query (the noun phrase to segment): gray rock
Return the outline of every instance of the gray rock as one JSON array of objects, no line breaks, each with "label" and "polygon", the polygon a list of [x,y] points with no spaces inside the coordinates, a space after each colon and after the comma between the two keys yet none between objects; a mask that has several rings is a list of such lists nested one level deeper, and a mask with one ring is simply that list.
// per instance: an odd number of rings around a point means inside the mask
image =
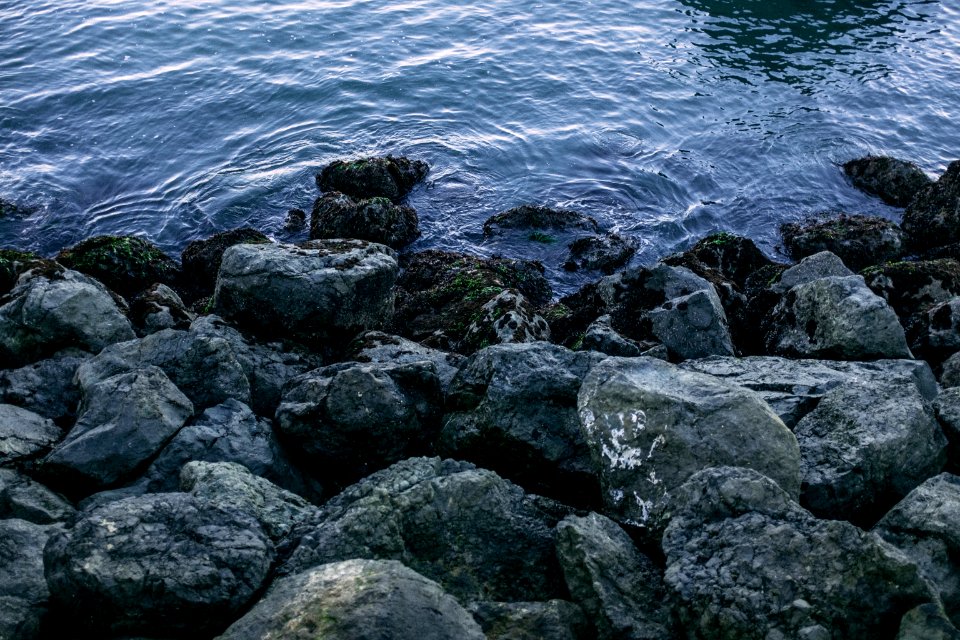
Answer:
[{"label": "gray rock", "polygon": [[910,203],[905,212],[901,223],[913,246],[921,249],[941,246],[960,241],[960,232],[958,228],[960,220],[960,160],[949,163],[946,171],[936,182],[921,189]]},{"label": "gray rock", "polygon": [[77,512],[69,502],[43,485],[11,469],[0,469],[0,519],[15,518],[39,524],[49,524],[70,520]]},{"label": "gray rock", "polygon": [[567,271],[586,270],[598,270],[606,274],[611,274],[617,269],[626,265],[636,252],[638,244],[631,238],[622,236],[618,234],[607,234],[600,236],[590,236],[576,239],[568,245],[569,254],[563,266]]},{"label": "gray rock", "polygon": [[585,517],[569,516],[557,526],[557,553],[572,599],[580,604],[596,627],[598,640],[620,639],[669,640],[674,637],[669,611],[664,605],[664,591],[661,572],[651,560],[638,551],[629,537],[616,523],[598,514],[593,513]]},{"label": "gray rock", "polygon": [[837,277],[832,276],[797,285],[790,289],[773,311],[770,323],[771,329],[766,338],[767,349],[773,354],[791,357],[835,358],[851,360],[881,358],[912,358],[903,330],[895,313],[885,301],[870,290],[860,276]]},{"label": "gray rock", "polygon": [[187,310],[186,306],[177,293],[165,284],[156,283],[132,300],[130,314],[133,321],[143,334],[149,334],[165,329],[187,329],[196,316]]},{"label": "gray rock", "polygon": [[382,244],[398,250],[412,242],[419,236],[418,217],[416,211],[408,206],[394,204],[389,198],[379,197],[356,200],[342,193],[333,191],[325,194],[316,200],[312,210],[310,222],[310,239],[354,238]]},{"label": "gray rock", "polygon": [[826,250],[834,254],[850,269],[856,271],[899,259],[904,253],[905,242],[904,233],[897,224],[887,219],[873,216],[841,214],[837,218],[832,215],[828,218],[817,217],[801,222],[783,224],[780,228],[785,252],[796,261]]},{"label": "gray rock", "polygon": [[261,640],[287,638],[319,638],[338,640],[484,640],[484,634],[466,610],[437,584],[395,561],[353,559],[347,561],[327,564],[299,574],[279,579],[264,598],[221,636],[221,640]]},{"label": "gray rock", "polygon": [[519,602],[509,603],[488,601],[473,603],[467,608],[480,625],[488,640],[580,640],[591,636],[592,629],[582,609],[574,603],[557,599],[544,602]]},{"label": "gray rock", "polygon": [[427,347],[402,337],[376,331],[369,331],[360,335],[355,342],[355,346],[349,358],[359,362],[374,362],[404,364],[423,361],[428,361],[434,364],[442,389],[446,391],[465,358],[461,355]]},{"label": "gray rock", "polygon": [[933,404],[935,414],[948,441],[948,459],[954,463],[960,460],[960,415],[960,387],[951,387],[944,390]]},{"label": "gray rock", "polygon": [[940,378],[940,383],[943,388],[960,387],[960,351],[952,355],[941,365],[942,371]]},{"label": "gray rock", "polygon": [[193,413],[193,405],[158,367],[147,367],[139,370],[110,377],[87,388],[78,421],[63,441],[56,446],[43,462],[44,473],[56,479],[65,490],[78,493],[108,486],[130,478],[167,443]]},{"label": "gray rock", "polygon": [[910,560],[874,534],[869,534],[846,522],[818,520],[793,502],[773,481],[751,470],[726,467],[707,469],[691,477],[674,495],[674,513],[662,541],[667,564],[664,580],[679,620],[690,637],[725,639],[818,638],[872,639],[889,636],[909,609],[937,599]]},{"label": "gray rock", "polygon": [[830,391],[813,411],[806,415],[796,426],[795,433],[799,442],[803,477],[801,503],[820,517],[866,522],[873,520],[924,480],[938,473],[946,460],[946,439],[935,419],[931,407],[912,386],[879,383],[867,385],[847,384]]},{"label": "gray rock", "polygon": [[531,491],[578,504],[596,504],[599,493],[596,470],[579,426],[577,395],[585,374],[604,357],[592,352],[572,352],[560,346],[547,343],[490,346],[469,357],[454,380],[447,396],[447,415],[437,446],[439,455],[466,460],[493,471]]},{"label": "gray rock", "polygon": [[9,466],[40,456],[51,448],[64,435],[54,422],[28,410],[10,404],[0,404],[0,467]]},{"label": "gray rock", "polygon": [[95,280],[74,271],[35,270],[21,276],[16,287],[4,298],[5,303],[0,306],[0,360],[11,366],[21,366],[51,356],[58,351],[67,347],[77,347],[95,353],[112,343],[135,338],[133,328],[105,287]]},{"label": "gray rock", "polygon": [[663,497],[705,466],[740,465],[756,469],[774,479],[791,495],[798,495],[800,487],[800,454],[795,437],[764,401],[752,391],[704,374],[686,371],[668,363],[649,358],[609,358],[594,367],[584,380],[578,402],[581,425],[595,462],[599,467],[606,515],[647,528],[650,513]]},{"label": "gray rock", "polygon": [[912,491],[878,522],[874,529],[879,535],[899,549],[917,565],[922,575],[936,587],[947,614],[954,620],[960,620],[960,560],[960,500],[960,477],[945,473],[929,479]]},{"label": "gray rock", "polygon": [[361,330],[382,328],[393,315],[394,295],[392,288],[399,269],[394,252],[385,246],[358,240],[317,240],[299,246],[283,245],[233,245],[223,255],[214,298],[215,308],[225,319],[256,333],[278,338],[292,339],[308,343],[321,343],[339,334],[352,334]]},{"label": "gray rock", "polygon": [[40,525],[17,519],[0,520],[0,638],[7,640],[27,640],[40,637],[40,627],[47,608],[49,593],[44,575],[43,550],[48,538],[60,527],[55,525]]},{"label": "gray rock", "polygon": [[306,499],[284,490],[265,479],[252,474],[248,469],[239,464],[228,462],[206,462],[194,461],[185,465],[181,473],[180,489],[198,498],[227,509],[237,509],[250,515],[259,522],[269,537],[276,542],[290,533],[296,525],[300,524],[315,514],[316,509]]},{"label": "gray rock", "polygon": [[69,619],[75,634],[137,634],[178,637],[214,632],[238,615],[262,586],[274,557],[273,546],[257,521],[242,511],[213,504],[186,494],[153,494],[111,502],[81,515],[72,528],[52,536],[44,551],[44,568],[52,599],[62,615]]},{"label": "gray rock", "polygon": [[710,289],[712,285],[706,280],[685,267],[677,267],[659,264],[650,269],[642,268],[632,269],[602,278],[598,284],[598,293],[603,301],[610,307],[626,302],[645,301],[641,308],[653,308],[668,300],[688,295],[697,291]]},{"label": "gray rock", "polygon": [[850,177],[853,186],[865,192],[879,197],[888,204],[899,207],[906,207],[920,191],[929,186],[932,182],[919,166],[911,162],[886,156],[867,156],[846,162],[843,166],[845,174]]},{"label": "gray rock", "polygon": [[494,344],[517,343],[525,343],[550,340],[550,330],[547,321],[536,313],[535,309],[521,293],[515,290],[507,289],[494,296],[480,308],[477,315],[467,329],[458,347],[461,352],[468,353]]},{"label": "gray rock", "polygon": [[556,558],[553,527],[563,515],[546,512],[541,503],[490,471],[479,470],[467,463],[422,458],[405,460],[352,486],[322,506],[318,519],[301,529],[306,532],[281,571],[291,575],[321,564],[352,558],[395,559],[436,582],[462,601],[479,600],[519,601],[555,599],[563,594],[562,580]]},{"label": "gray rock", "polygon": [[823,251],[807,257],[802,260],[797,264],[785,270],[777,281],[769,287],[774,291],[782,294],[796,286],[809,283],[825,277],[844,277],[856,275],[851,270],[847,268],[839,257],[828,251]]},{"label": "gray rock", "polygon": [[90,355],[74,348],[59,353],[50,358],[16,369],[0,370],[0,402],[17,405],[62,424],[71,422],[80,400],[80,390],[74,379],[77,368]]},{"label": "gray rock", "polygon": [[607,314],[598,318],[588,326],[584,333],[580,349],[590,351],[594,351],[612,356],[627,357],[635,357],[641,355],[647,345],[625,337],[615,330],[612,326],[612,317]]},{"label": "gray rock", "polygon": [[650,311],[648,317],[651,323],[653,335],[667,347],[670,353],[681,359],[698,358],[713,355],[735,355],[725,313],[720,299],[711,284],[708,288],[683,296],[670,299],[658,308]]},{"label": "gray rock", "polygon": [[930,603],[913,608],[903,616],[896,640],[960,640],[960,634],[938,605]]},{"label": "gray rock", "polygon": [[960,297],[954,297],[949,300],[933,305],[923,314],[921,323],[912,333],[920,333],[915,338],[919,350],[928,355],[935,355],[937,360],[960,351],[960,306]]},{"label": "gray rock", "polygon": [[377,363],[344,363],[315,370],[292,381],[276,413],[277,429],[323,481],[343,485],[411,456],[425,453],[439,432],[442,397],[439,381],[433,363],[421,361],[407,364]]}]

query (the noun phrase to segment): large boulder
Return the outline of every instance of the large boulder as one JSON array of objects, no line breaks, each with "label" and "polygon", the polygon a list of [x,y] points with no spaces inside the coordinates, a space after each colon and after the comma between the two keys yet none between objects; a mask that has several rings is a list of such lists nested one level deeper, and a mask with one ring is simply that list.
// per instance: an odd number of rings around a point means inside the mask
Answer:
[{"label": "large boulder", "polygon": [[803,258],[799,263],[782,271],[769,286],[776,293],[782,294],[799,285],[809,283],[822,278],[831,277],[843,277],[855,275],[843,262],[838,256],[828,251],[822,251]]},{"label": "large boulder", "polygon": [[273,546],[257,521],[248,514],[182,493],[161,493],[117,500],[83,513],[71,528],[52,536],[44,551],[44,568],[51,595],[61,619],[69,622],[74,631],[105,635],[136,634],[180,637],[210,635],[235,618],[264,584],[274,557]]},{"label": "large boulder", "polygon": [[751,239],[725,232],[717,232],[700,239],[693,247],[681,253],[665,258],[664,263],[673,266],[683,266],[703,277],[709,279],[710,272],[717,274],[721,279],[730,281],[741,288],[745,285],[748,277],[757,271],[773,264],[756,245]]},{"label": "large boulder", "polygon": [[131,297],[155,283],[175,284],[179,276],[179,265],[152,243],[141,238],[130,236],[96,236],[87,239],[71,248],[61,251],[56,257],[56,261],[68,268],[84,273],[98,280],[115,292],[126,297]]},{"label": "large boulder", "polygon": [[920,316],[933,306],[960,295],[960,262],[954,259],[945,258],[933,260],[925,260],[913,262],[906,261],[894,262],[870,267],[862,272],[868,286],[878,295],[884,298],[899,316],[904,327],[910,328]]},{"label": "large boulder", "polygon": [[576,211],[561,209],[555,209],[543,206],[525,204],[497,214],[484,221],[483,232],[486,237],[500,234],[509,229],[526,231],[535,230],[548,230],[561,231],[580,230],[594,233],[599,231],[599,226],[595,219]]},{"label": "large boulder", "polygon": [[929,187],[932,182],[919,166],[911,162],[884,156],[868,156],[848,161],[843,164],[844,173],[850,178],[853,185],[864,192],[880,197],[885,203],[898,207],[907,207],[919,192]]},{"label": "large boulder", "polygon": [[393,251],[382,245],[356,240],[318,240],[297,246],[270,244],[244,244],[231,246],[223,255],[213,305],[224,318],[250,331],[267,337],[287,339],[313,344],[321,344],[338,336],[352,335],[362,330],[382,328],[393,315],[394,294],[392,288],[399,268]]},{"label": "large boulder", "polygon": [[569,512],[548,510],[543,503],[490,471],[476,469],[468,463],[423,458],[406,460],[369,477],[330,500],[321,509],[317,519],[301,529],[304,534],[281,571],[291,575],[321,564],[352,558],[395,559],[442,585],[446,590],[463,601],[478,600],[518,601],[551,599],[563,596],[562,579],[555,555],[554,525]]},{"label": "large boulder", "polygon": [[600,236],[593,235],[576,239],[568,245],[568,256],[563,265],[564,269],[569,271],[586,270],[596,270],[608,275],[625,266],[637,251],[637,243],[630,238],[616,234],[608,234]]},{"label": "large boulder", "polygon": [[486,601],[471,603],[467,608],[480,625],[488,640],[579,640],[592,637],[592,629],[582,609],[574,603],[563,600],[554,599],[546,602],[518,602],[510,603]]},{"label": "large boulder", "polygon": [[915,250],[941,246],[960,241],[960,161],[953,161],[948,167],[945,173],[934,183],[919,191],[904,213],[902,226]]},{"label": "large boulder", "polygon": [[818,520],[792,501],[791,497],[768,478],[752,470],[725,467],[707,469],[695,475],[673,495],[672,515],[662,543],[667,565],[664,579],[670,600],[688,637],[739,640],[782,638],[837,638],[869,640],[892,636],[904,614],[915,606],[937,599],[912,562],[881,539],[843,521]]},{"label": "large boulder", "polygon": [[162,283],[154,283],[130,301],[130,317],[141,334],[147,334],[154,333],[163,329],[187,329],[195,318],[195,314],[189,311],[180,297],[174,290]]},{"label": "large boulder", "polygon": [[21,276],[16,287],[0,302],[0,359],[10,367],[21,366],[50,356],[67,347],[76,347],[95,353],[110,344],[134,338],[135,334],[130,323],[120,310],[110,293],[102,284],[75,271],[53,268],[42,270],[35,270]]},{"label": "large boulder", "polygon": [[70,520],[75,516],[76,510],[67,500],[29,477],[11,469],[0,469],[0,519],[14,518],[28,521],[37,524],[51,524]]},{"label": "large boulder", "polygon": [[960,351],[960,297],[954,297],[947,301],[932,306],[922,315],[918,314],[914,323],[911,327],[912,348],[920,355],[935,363],[944,361],[954,354]]},{"label": "large boulder", "polygon": [[869,216],[841,214],[838,218],[783,224],[780,229],[785,250],[791,258],[798,261],[808,256],[827,250],[837,256],[850,268],[856,271],[897,259],[904,253],[905,244],[903,232],[897,224],[887,219]]},{"label": "large boulder", "polygon": [[394,204],[390,199],[383,197],[356,200],[342,193],[330,192],[316,199],[311,213],[310,226],[310,239],[353,238],[383,244],[395,249],[399,249],[413,242],[419,234],[417,211],[408,206]]},{"label": "large boulder", "polygon": [[74,349],[68,349],[49,358],[17,369],[8,369],[0,370],[0,402],[17,405],[53,420],[63,427],[72,423],[81,396],[79,386],[74,379],[77,370],[81,363],[89,357],[88,353]]},{"label": "large boulder", "polygon": [[947,617],[941,606],[933,603],[929,603],[913,608],[903,616],[896,640],[960,640],[960,633]]},{"label": "large boulder", "polygon": [[0,404],[0,467],[11,466],[40,456],[50,449],[63,435],[60,428],[50,420],[28,410],[10,404]]},{"label": "large boulder", "polygon": [[403,198],[412,188],[425,177],[429,170],[428,164],[420,160],[412,160],[406,157],[389,155],[384,157],[368,157],[350,161],[337,160],[324,167],[316,177],[317,185],[321,191],[337,191],[356,198],[367,198],[384,197],[396,202]]},{"label": "large boulder", "polygon": [[55,525],[40,525],[18,519],[0,520],[0,638],[7,640],[30,640],[41,637],[40,630],[47,608],[49,593],[44,575],[43,550],[50,536],[62,527]]},{"label": "large boulder", "polygon": [[232,624],[220,638],[224,640],[256,640],[290,638],[319,638],[333,640],[484,640],[484,634],[468,612],[436,583],[395,561],[354,559],[325,565],[277,580],[267,595],[239,620]]},{"label": "large boulder", "polygon": [[[0,249],[0,296],[4,295],[14,288],[20,275],[33,268],[52,267],[52,261],[46,260],[36,253],[11,249]],[[0,200],[0,206],[2,206],[2,200]]]},{"label": "large boulder", "polygon": [[507,289],[494,296],[475,313],[458,346],[460,351],[469,353],[494,344],[525,343],[549,340],[550,334],[549,324],[541,317],[530,303],[519,291]]},{"label": "large boulder", "polygon": [[447,414],[438,444],[440,455],[466,460],[493,471],[529,490],[573,504],[596,504],[599,497],[597,477],[587,444],[580,430],[577,408],[577,395],[586,373],[604,357],[593,352],[573,352],[559,346],[546,343],[489,346],[468,358],[447,393]]},{"label": "large boulder", "polygon": [[594,367],[586,377],[579,393],[578,403],[581,426],[599,471],[606,514],[620,521],[651,529],[654,538],[658,532],[650,521],[650,514],[662,499],[696,472],[708,466],[735,465],[752,468],[773,478],[791,495],[800,495],[800,452],[795,437],[764,401],[752,391],[704,374],[687,371],[657,359],[643,358],[608,358]]},{"label": "large boulder", "polygon": [[371,362],[403,364],[422,361],[428,361],[433,363],[444,392],[448,387],[465,359],[462,355],[428,347],[404,338],[377,331],[370,331],[362,334],[354,341],[347,355],[349,360],[360,362]]},{"label": "large boulder", "polygon": [[712,355],[734,355],[734,349],[725,313],[720,298],[711,286],[686,295],[668,300],[659,307],[650,311],[647,315],[654,336],[666,346],[671,355],[679,359],[697,358]]},{"label": "large boulder", "polygon": [[223,255],[228,248],[237,244],[270,244],[270,239],[259,231],[248,227],[243,227],[215,234],[208,238],[194,241],[187,245],[181,255],[182,267],[184,275],[184,288],[187,289],[192,299],[212,295]]}]

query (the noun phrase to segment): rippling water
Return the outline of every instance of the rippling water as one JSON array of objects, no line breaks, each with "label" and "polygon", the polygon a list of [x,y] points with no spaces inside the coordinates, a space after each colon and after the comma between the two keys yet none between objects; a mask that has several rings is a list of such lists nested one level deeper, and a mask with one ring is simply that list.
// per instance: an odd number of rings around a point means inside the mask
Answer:
[{"label": "rippling water", "polygon": [[194,238],[247,223],[281,238],[286,209],[312,205],[316,168],[337,157],[391,152],[425,158],[433,167],[428,183],[410,197],[421,216],[423,235],[415,246],[531,256],[542,249],[484,242],[479,228],[487,216],[525,201],[577,208],[641,242],[640,261],[650,261],[714,229],[751,235],[773,253],[778,224],[826,209],[899,216],[846,184],[835,164],[869,152],[909,157],[934,176],[960,155],[960,7],[954,0],[605,0],[571,2],[520,0],[305,0],[301,2],[93,0],[0,1],[0,196],[34,207],[28,217],[0,219],[0,244],[51,253],[94,233],[139,233],[174,253]]}]

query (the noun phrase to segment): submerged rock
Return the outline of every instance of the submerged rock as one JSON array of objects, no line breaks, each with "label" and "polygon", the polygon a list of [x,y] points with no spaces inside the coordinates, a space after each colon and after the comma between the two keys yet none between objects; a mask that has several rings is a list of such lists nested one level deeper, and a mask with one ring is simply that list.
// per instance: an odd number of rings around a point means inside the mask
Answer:
[{"label": "submerged rock", "polygon": [[325,194],[316,200],[310,217],[310,239],[351,238],[375,242],[399,249],[413,242],[419,234],[417,212],[410,207],[394,204],[389,198],[383,197],[355,200],[341,193],[331,192]]},{"label": "submerged rock", "polygon": [[593,218],[572,210],[558,209],[535,205],[522,205],[489,217],[483,224],[483,232],[485,236],[498,235],[508,229],[527,230],[575,230],[586,231],[595,233],[599,231],[599,225]]},{"label": "submerged rock", "polygon": [[626,237],[616,234],[609,234],[601,236],[590,236],[577,239],[568,245],[569,254],[563,268],[570,271],[585,270],[596,270],[608,275],[627,264],[636,252],[636,243]]},{"label": "submerged rock", "polygon": [[324,167],[315,179],[320,191],[338,191],[355,198],[371,198],[384,197],[396,202],[403,198],[417,183],[424,179],[429,170],[428,164],[420,160],[412,160],[406,157],[389,155],[384,157],[368,157],[350,161],[338,160]]},{"label": "submerged rock", "polygon": [[56,261],[68,268],[91,276],[122,296],[131,297],[157,282],[170,285],[175,284],[179,277],[179,265],[149,241],[134,236],[96,236],[87,239],[68,249],[61,251],[56,257]]},{"label": "submerged rock", "polygon": [[894,158],[881,156],[867,156],[846,162],[843,166],[844,173],[850,178],[854,186],[865,192],[879,197],[888,204],[898,207],[907,207],[918,193],[928,187],[933,181],[914,163]]},{"label": "submerged rock", "polygon": [[228,248],[237,244],[270,244],[270,239],[261,232],[249,227],[243,227],[215,234],[208,238],[194,241],[187,245],[181,255],[182,267],[184,275],[184,287],[189,290],[192,300],[211,295],[214,290],[223,255]]},{"label": "submerged rock", "polygon": [[808,256],[827,250],[839,257],[847,267],[856,271],[897,259],[903,255],[905,246],[904,235],[897,223],[878,217],[841,214],[838,218],[823,220],[811,220],[801,223],[790,223],[782,225],[780,229],[786,251],[791,258],[798,261]]},{"label": "submerged rock", "polygon": [[953,161],[948,167],[945,173],[934,183],[920,190],[903,215],[902,226],[913,248],[919,250],[942,246],[960,241],[960,161]]}]

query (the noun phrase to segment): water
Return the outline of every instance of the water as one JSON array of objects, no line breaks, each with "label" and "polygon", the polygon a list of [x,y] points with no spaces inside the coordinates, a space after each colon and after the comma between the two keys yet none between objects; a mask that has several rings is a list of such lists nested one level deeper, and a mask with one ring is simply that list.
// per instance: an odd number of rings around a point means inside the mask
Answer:
[{"label": "water", "polygon": [[[898,218],[899,213],[849,187],[835,164],[870,152],[912,158],[934,177],[960,154],[960,2],[943,0],[602,0],[572,2],[521,0],[310,0],[267,3],[251,0],[96,0],[0,1],[0,196],[33,207],[29,216],[0,219],[0,244],[49,254],[96,233],[142,234],[174,254],[192,239],[247,223],[283,240],[282,222],[290,207],[309,208],[317,194],[312,177],[320,166],[338,157],[397,152],[425,159],[433,166],[428,182],[410,196],[421,217],[422,236],[415,246],[534,257],[555,249],[484,241],[479,228],[488,216],[526,201],[575,208],[638,240],[640,262],[649,262],[715,229],[749,235],[774,254],[778,224],[828,209]],[[553,271],[561,291],[576,286],[576,280]]]}]

